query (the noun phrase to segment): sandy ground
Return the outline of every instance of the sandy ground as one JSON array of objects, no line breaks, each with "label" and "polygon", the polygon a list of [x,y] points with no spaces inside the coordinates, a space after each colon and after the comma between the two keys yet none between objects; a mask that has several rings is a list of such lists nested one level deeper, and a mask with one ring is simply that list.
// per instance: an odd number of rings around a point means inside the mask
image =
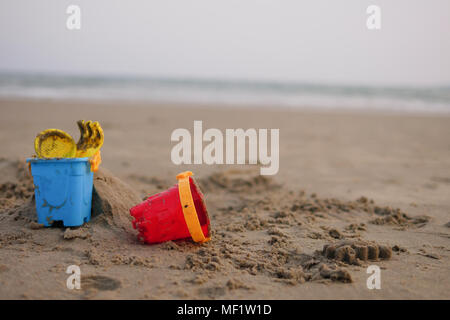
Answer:
[{"label": "sandy ground", "polygon": [[[0,101],[0,299],[21,299],[211,299],[354,299],[363,298],[386,299],[450,299],[450,277],[450,117],[343,113],[227,108],[197,108],[187,105],[81,103]],[[79,139],[75,122],[79,119],[100,120],[106,136],[102,153],[104,170],[95,177],[95,185],[102,200],[100,213],[84,226],[73,230],[59,227],[41,228],[35,222],[32,181],[23,165],[24,159],[34,153],[33,140],[37,132],[47,128],[64,129]],[[209,166],[205,165],[175,166],[170,162],[171,132],[177,128],[193,129],[193,120],[203,120],[203,128],[280,128],[280,172],[272,177],[261,177],[257,166]],[[205,196],[212,223],[213,239],[202,246],[185,240],[147,246],[139,242],[131,224],[127,209],[148,195],[164,190],[176,182],[175,174],[191,169]],[[367,290],[367,267],[373,264],[381,267],[381,290]],[[66,268],[74,264],[81,267],[81,290],[68,290]]]}]

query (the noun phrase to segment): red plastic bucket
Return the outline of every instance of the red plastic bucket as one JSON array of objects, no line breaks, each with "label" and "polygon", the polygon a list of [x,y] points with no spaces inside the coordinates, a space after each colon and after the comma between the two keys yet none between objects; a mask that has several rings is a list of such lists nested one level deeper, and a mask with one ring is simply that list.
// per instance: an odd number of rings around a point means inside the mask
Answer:
[{"label": "red plastic bucket", "polygon": [[146,243],[158,243],[171,240],[182,239],[191,237],[196,242],[205,242],[210,240],[210,222],[203,195],[199,188],[191,176],[192,172],[185,172],[177,175],[178,183],[165,191],[151,196],[140,204],[130,209],[130,214],[135,218],[132,222],[134,228],[139,231],[139,238]]}]

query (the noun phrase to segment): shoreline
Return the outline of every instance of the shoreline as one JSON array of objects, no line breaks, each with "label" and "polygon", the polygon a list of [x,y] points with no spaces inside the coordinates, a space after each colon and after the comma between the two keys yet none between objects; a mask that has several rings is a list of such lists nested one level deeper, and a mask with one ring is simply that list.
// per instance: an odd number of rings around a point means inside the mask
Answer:
[{"label": "shoreline", "polygon": [[108,105],[113,105],[119,107],[123,106],[144,107],[155,107],[191,109],[204,109],[208,110],[212,109],[251,110],[310,113],[315,114],[341,114],[348,115],[354,114],[358,115],[393,116],[442,117],[450,117],[450,110],[401,110],[389,108],[363,109],[355,107],[335,106],[329,106],[327,107],[295,105],[266,104],[251,103],[247,104],[243,103],[213,102],[196,102],[194,101],[184,102],[176,100],[164,100],[114,99],[100,98],[96,99],[88,98],[56,98],[14,97],[0,97],[0,104],[9,102],[24,103],[76,104],[81,104],[85,105],[89,104],[101,106]]}]

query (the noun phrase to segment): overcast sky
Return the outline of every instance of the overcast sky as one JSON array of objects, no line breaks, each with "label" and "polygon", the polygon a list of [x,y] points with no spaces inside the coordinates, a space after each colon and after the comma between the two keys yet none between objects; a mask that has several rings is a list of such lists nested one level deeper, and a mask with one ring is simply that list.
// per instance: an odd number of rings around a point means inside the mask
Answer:
[{"label": "overcast sky", "polygon": [[[150,76],[289,81],[371,85],[450,85],[450,0],[444,0],[258,0],[44,0],[0,0],[0,70],[55,72],[86,74],[142,75]],[[366,27],[366,9],[371,3],[381,6],[382,29],[378,31],[369,31]],[[69,31],[66,27],[66,9],[71,3],[81,7],[81,30]]]}]

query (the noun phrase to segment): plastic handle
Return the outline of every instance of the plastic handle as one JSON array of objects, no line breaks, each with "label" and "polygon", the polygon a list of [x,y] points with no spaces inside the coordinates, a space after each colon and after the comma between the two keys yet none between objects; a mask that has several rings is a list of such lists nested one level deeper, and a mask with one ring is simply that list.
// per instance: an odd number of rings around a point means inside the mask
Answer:
[{"label": "plastic handle", "polygon": [[191,192],[190,185],[189,177],[193,175],[193,172],[187,171],[177,175],[178,184],[180,200],[185,220],[192,238],[196,242],[203,243],[208,241],[212,238],[208,237],[205,237],[202,230],[195,207]]}]

